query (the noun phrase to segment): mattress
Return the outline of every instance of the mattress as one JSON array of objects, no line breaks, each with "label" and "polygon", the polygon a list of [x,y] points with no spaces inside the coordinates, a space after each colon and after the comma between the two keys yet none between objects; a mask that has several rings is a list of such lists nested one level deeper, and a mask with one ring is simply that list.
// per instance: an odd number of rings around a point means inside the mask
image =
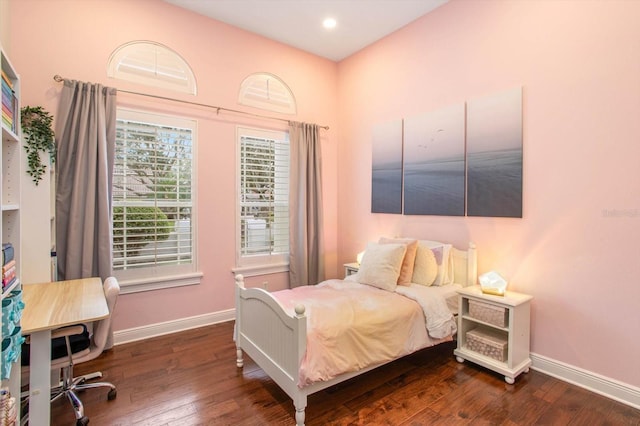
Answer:
[{"label": "mattress", "polygon": [[370,366],[386,362],[444,341],[450,341],[455,330],[448,308],[439,296],[440,291],[426,295],[421,292],[410,292],[411,297],[346,280],[328,280],[314,286],[303,286],[271,293],[287,313],[292,316],[296,305],[304,305],[307,318],[307,349],[300,366],[298,384],[300,388],[315,382],[330,380],[343,373],[357,371]]}]

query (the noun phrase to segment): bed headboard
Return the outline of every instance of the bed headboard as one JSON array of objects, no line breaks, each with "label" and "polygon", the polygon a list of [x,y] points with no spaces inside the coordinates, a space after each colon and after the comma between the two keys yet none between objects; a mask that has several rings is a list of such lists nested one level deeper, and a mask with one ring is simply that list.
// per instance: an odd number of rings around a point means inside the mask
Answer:
[{"label": "bed headboard", "polygon": [[454,268],[454,282],[466,287],[477,284],[477,253],[475,244],[471,241],[467,250],[460,250],[454,247],[452,249],[453,264]]}]

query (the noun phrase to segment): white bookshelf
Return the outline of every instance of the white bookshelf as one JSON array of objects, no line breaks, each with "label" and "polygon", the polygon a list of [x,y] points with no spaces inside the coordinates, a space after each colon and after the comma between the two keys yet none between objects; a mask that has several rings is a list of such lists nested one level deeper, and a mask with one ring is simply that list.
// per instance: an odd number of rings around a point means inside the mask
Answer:
[{"label": "white bookshelf", "polygon": [[[13,246],[17,280],[9,287],[2,290],[2,302],[9,296],[12,291],[20,288],[21,268],[21,243],[22,239],[21,230],[21,215],[22,211],[21,200],[21,170],[22,164],[21,155],[23,150],[20,135],[20,78],[4,51],[0,46],[0,56],[2,73],[10,81],[8,85],[14,94],[12,109],[9,122],[2,120],[2,147],[0,161],[2,172],[0,176],[0,193],[2,220],[2,225],[0,229],[0,239],[2,243],[11,243]],[[16,398],[19,407],[20,387],[20,357],[12,364],[10,377],[2,381],[2,388],[9,388],[12,396]],[[3,327],[3,340],[9,336],[5,336],[5,327]],[[8,96],[6,91],[4,96]]]}]

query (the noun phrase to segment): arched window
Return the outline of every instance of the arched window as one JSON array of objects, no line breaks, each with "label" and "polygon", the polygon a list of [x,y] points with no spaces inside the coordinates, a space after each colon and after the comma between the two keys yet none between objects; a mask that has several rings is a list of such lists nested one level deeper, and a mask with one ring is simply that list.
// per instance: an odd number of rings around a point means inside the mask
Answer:
[{"label": "arched window", "polygon": [[195,77],[188,63],[176,52],[161,44],[150,41],[133,41],[120,46],[110,56],[107,68],[107,76],[114,78],[146,85],[196,95],[196,82]]},{"label": "arched window", "polygon": [[289,114],[296,114],[296,103],[293,94],[287,85],[278,77],[269,73],[254,73],[245,78],[241,85],[238,100],[239,104],[250,106],[271,111]]}]

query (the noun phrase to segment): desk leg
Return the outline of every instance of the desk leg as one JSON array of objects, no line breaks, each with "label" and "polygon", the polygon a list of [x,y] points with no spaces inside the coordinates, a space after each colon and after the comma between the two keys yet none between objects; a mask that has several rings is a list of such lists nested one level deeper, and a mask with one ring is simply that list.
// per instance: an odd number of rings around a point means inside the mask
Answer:
[{"label": "desk leg", "polygon": [[30,365],[29,400],[29,424],[34,425],[50,425],[50,405],[51,375],[50,371],[51,365],[51,330],[44,330],[31,334]]}]

